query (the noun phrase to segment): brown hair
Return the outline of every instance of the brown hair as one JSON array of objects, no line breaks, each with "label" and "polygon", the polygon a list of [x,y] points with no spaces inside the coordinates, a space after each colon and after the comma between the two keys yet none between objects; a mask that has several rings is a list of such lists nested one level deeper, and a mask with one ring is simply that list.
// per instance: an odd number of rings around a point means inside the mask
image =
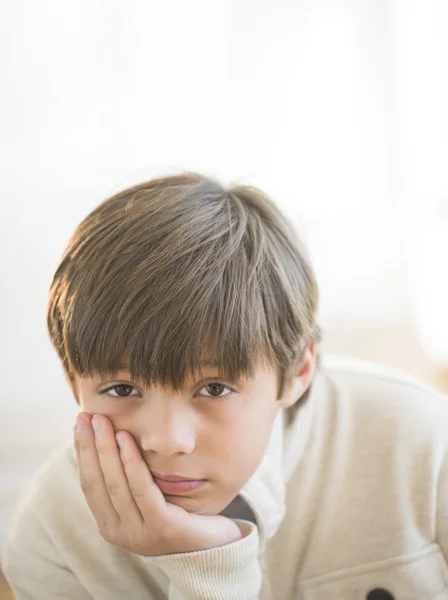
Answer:
[{"label": "brown hair", "polygon": [[74,375],[115,374],[122,368],[129,370],[131,377],[148,385],[159,384],[180,390],[187,375],[199,371],[203,360],[213,360],[224,377],[234,382],[241,376],[252,376],[257,360],[276,368],[280,376],[279,393],[281,397],[286,378],[302,358],[307,344],[320,336],[315,317],[318,300],[317,284],[307,255],[288,220],[262,191],[252,186],[239,185],[226,189],[215,180],[192,172],[155,179],[125,190],[104,201],[81,222],[70,239],[50,288],[47,320],[50,337],[68,377],[73,380]]}]

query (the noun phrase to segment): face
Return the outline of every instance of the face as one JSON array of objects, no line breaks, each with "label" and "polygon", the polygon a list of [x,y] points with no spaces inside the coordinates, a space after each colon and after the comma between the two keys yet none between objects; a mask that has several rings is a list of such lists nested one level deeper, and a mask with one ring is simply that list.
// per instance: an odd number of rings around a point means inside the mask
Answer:
[{"label": "face", "polygon": [[278,381],[276,372],[259,366],[253,378],[230,383],[220,378],[217,369],[210,367],[203,369],[200,379],[188,380],[180,393],[159,387],[145,388],[130,379],[129,373],[122,370],[115,379],[77,377],[74,386],[81,409],[87,413],[107,415],[116,431],[125,430],[133,436],[150,471],[167,476],[178,475],[194,480],[205,480],[199,487],[189,490],[161,490],[168,501],[196,514],[216,515],[221,512],[236,496],[258,467],[267,445],[274,420],[278,410],[290,406],[302,395],[311,382],[315,356],[308,351],[305,362],[297,376],[292,379],[281,399],[277,399]]}]

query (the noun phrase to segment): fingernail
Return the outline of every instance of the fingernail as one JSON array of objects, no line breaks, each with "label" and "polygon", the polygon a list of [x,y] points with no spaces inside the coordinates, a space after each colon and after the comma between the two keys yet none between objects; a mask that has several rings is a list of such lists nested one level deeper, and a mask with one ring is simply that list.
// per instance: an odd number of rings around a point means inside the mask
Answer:
[{"label": "fingernail", "polygon": [[92,423],[95,433],[99,434],[101,430],[101,422],[95,415],[92,420]]}]

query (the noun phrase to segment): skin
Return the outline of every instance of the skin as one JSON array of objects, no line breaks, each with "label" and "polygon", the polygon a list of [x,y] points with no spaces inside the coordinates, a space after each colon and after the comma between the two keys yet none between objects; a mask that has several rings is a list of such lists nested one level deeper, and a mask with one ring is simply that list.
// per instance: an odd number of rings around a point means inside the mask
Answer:
[{"label": "skin", "polygon": [[[289,382],[281,399],[277,399],[278,380],[275,371],[259,366],[253,378],[234,382],[223,381],[214,367],[203,369],[202,380],[189,380],[179,394],[160,387],[145,389],[129,379],[129,374],[123,370],[114,380],[77,377],[73,383],[75,393],[81,407],[75,428],[75,445],[81,485],[100,532],[108,542],[145,556],[202,550],[224,545],[241,539],[246,534],[235,523],[219,514],[236,496],[258,467],[267,445],[274,420],[279,410],[292,406],[308,388],[315,372],[316,349],[314,342],[308,346],[301,366]],[[151,470],[207,481],[201,488],[181,495],[164,495],[153,480]],[[96,434],[91,426],[93,415],[102,428]]]}]

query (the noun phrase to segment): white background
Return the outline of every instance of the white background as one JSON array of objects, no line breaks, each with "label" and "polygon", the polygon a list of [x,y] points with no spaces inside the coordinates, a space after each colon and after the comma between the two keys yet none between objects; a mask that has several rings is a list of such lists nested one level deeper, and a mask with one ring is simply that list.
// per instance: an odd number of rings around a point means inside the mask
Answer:
[{"label": "white background", "polygon": [[[112,191],[169,169],[196,169],[220,178],[223,183],[246,182],[260,186],[284,207],[308,240],[321,288],[321,319],[331,350],[352,350],[364,333],[385,340],[387,332],[412,331],[422,356],[440,366],[448,364],[447,276],[448,236],[447,168],[448,150],[448,4],[443,0],[243,0],[172,1],[79,0],[75,2],[3,0],[0,16],[1,71],[0,108],[1,299],[0,494],[0,544],[14,501],[32,473],[53,448],[69,438],[77,408],[47,337],[45,317],[48,286],[66,242],[79,221]],[[378,358],[406,367],[407,355],[383,343]]]}]

